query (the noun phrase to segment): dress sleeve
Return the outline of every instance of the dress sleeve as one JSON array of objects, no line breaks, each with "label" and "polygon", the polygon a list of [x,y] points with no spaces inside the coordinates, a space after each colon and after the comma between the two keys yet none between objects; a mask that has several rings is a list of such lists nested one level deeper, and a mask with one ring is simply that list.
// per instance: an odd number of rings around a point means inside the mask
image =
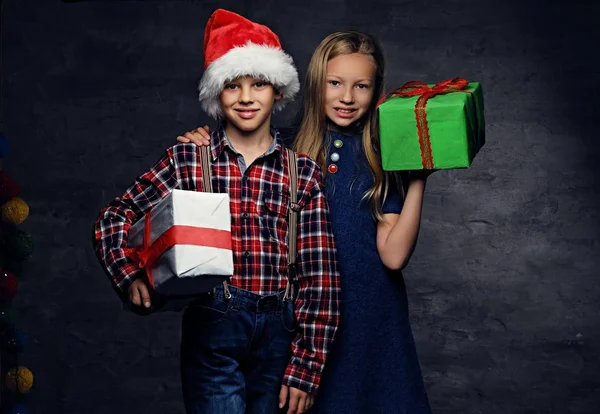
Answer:
[{"label": "dress sleeve", "polygon": [[404,198],[401,192],[401,183],[399,179],[393,179],[390,183],[387,196],[385,202],[383,203],[382,210],[383,214],[399,214],[403,208]]}]

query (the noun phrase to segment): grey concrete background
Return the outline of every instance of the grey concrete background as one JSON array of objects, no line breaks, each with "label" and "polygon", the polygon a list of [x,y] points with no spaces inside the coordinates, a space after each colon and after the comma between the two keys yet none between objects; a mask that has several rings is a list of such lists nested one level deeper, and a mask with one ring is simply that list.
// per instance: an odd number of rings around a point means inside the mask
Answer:
[{"label": "grey concrete background", "polygon": [[[20,362],[32,369],[36,383],[26,402],[31,413],[183,413],[179,388],[178,365],[179,317],[171,314],[141,318],[123,312],[91,249],[91,228],[100,208],[125,189],[136,175],[150,166],[179,133],[208,122],[196,101],[196,84],[202,73],[202,38],[205,22],[215,7],[229,8],[268,25],[280,34],[285,48],[295,57],[302,77],[314,47],[329,32],[350,27],[371,32],[382,40],[388,57],[388,89],[416,79],[432,82],[460,75],[484,86],[488,142],[469,170],[437,172],[429,181],[424,210],[424,221],[417,251],[405,273],[416,340],[431,403],[436,413],[487,414],[596,413],[600,401],[598,307],[599,156],[597,98],[600,87],[597,61],[598,29],[593,29],[600,9],[596,1],[409,0],[199,1],[95,1],[68,3],[44,0],[4,0],[4,130],[12,145],[4,167],[22,187],[32,214],[21,227],[35,236],[37,250],[20,275],[20,289],[15,302],[20,326],[32,339]],[[275,120],[280,126],[290,123],[297,105]]]}]

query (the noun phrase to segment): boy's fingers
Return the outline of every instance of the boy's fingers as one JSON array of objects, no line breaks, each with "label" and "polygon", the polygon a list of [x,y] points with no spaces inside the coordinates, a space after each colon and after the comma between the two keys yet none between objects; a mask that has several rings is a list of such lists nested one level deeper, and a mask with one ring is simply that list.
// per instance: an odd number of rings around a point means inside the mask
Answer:
[{"label": "boy's fingers", "polygon": [[279,396],[279,407],[280,409],[284,407],[288,397],[288,387],[284,385],[282,385]]},{"label": "boy's fingers", "polygon": [[210,133],[210,129],[208,125],[206,125],[203,127],[201,128],[203,129],[208,133]]},{"label": "boy's fingers", "polygon": [[299,399],[290,395],[289,403],[289,407],[287,413],[288,414],[297,414],[298,400]]},{"label": "boy's fingers", "polygon": [[141,304],[139,291],[135,285],[131,287],[130,292],[130,300],[134,305],[139,306]]},{"label": "boy's fingers", "polygon": [[147,287],[145,283],[140,285],[139,289],[141,296],[141,298],[146,308],[149,308],[151,304],[149,292]]},{"label": "boy's fingers", "polygon": [[304,394],[299,397],[298,409],[297,412],[298,414],[302,414],[306,412],[307,406],[306,408],[307,400],[307,396],[308,395]]},{"label": "boy's fingers", "polygon": [[310,396],[306,395],[308,396],[305,396],[303,403],[304,404],[300,406],[301,412],[299,409],[299,413],[305,413],[309,408],[309,402]]},{"label": "boy's fingers", "polygon": [[191,141],[187,138],[182,136],[178,136],[177,139],[178,142],[187,143],[188,143]]},{"label": "boy's fingers", "polygon": [[288,414],[297,414],[303,412],[298,410],[304,407],[304,399],[305,397],[302,392],[296,389],[291,388],[289,394],[290,393]]},{"label": "boy's fingers", "polygon": [[313,397],[309,394],[306,400],[306,406],[305,410],[307,411],[311,408],[312,408],[314,402]]}]

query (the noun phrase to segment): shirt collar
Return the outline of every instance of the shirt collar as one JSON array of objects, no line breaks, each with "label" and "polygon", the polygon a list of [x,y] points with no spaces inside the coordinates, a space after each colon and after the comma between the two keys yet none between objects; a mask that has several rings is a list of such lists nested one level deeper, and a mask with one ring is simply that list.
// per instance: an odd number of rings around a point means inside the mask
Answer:
[{"label": "shirt collar", "polygon": [[[225,124],[221,123],[218,128],[211,135],[211,153],[213,162],[219,158],[226,147],[229,147],[234,153],[239,154],[232,145],[225,132]],[[283,143],[279,131],[271,125],[270,132],[274,139],[272,143],[264,155],[267,156],[273,153],[277,153],[279,156],[281,161],[283,162],[282,155]]]}]

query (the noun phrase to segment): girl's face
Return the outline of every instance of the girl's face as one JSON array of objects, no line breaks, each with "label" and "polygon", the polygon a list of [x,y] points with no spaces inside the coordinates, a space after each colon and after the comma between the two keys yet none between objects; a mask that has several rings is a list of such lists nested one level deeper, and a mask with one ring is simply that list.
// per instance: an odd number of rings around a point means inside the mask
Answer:
[{"label": "girl's face", "polygon": [[376,70],[375,60],[370,56],[360,53],[355,53],[347,55],[341,55],[329,60],[327,66],[325,101],[325,113],[329,121],[328,129],[340,132],[348,132],[366,113],[372,101]]}]

